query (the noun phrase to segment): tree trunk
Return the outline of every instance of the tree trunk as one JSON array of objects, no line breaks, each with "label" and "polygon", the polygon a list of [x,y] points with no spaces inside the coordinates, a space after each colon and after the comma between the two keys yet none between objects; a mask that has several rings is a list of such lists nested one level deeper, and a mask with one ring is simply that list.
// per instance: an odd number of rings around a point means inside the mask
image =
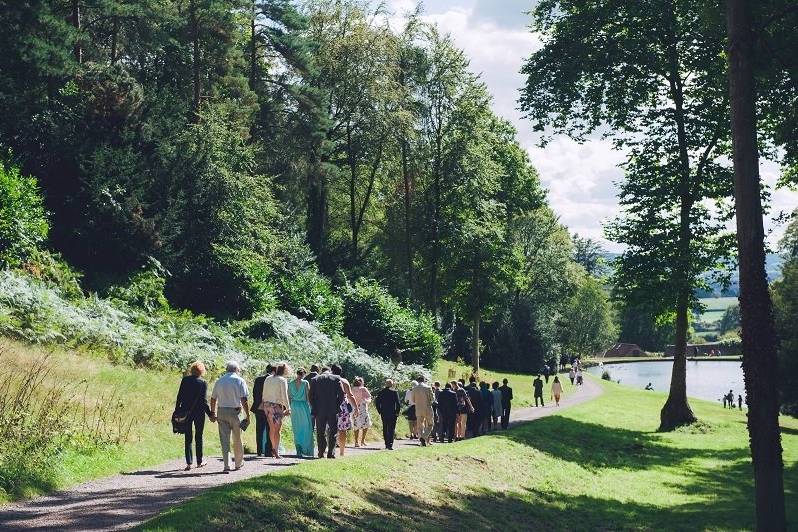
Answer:
[{"label": "tree trunk", "polygon": [[77,31],[77,34],[73,53],[78,64],[82,64],[82,57],[81,32],[82,25],[81,20],[80,0],[72,0],[72,19],[73,25]]},{"label": "tree trunk", "polygon": [[351,128],[347,124],[346,137],[346,141],[347,159],[350,173],[349,188],[350,218],[350,229],[351,233],[350,250],[350,258],[351,266],[355,266],[357,261],[358,249],[358,239],[357,212],[356,198],[357,186],[357,163],[353,149],[351,132]]},{"label": "tree trunk", "polygon": [[[327,208],[327,178],[324,166],[324,158],[316,154],[312,159],[308,173],[307,184],[307,242],[317,258],[317,262],[322,270],[326,272],[325,264],[326,258]],[[318,146],[317,150],[322,149]]]},{"label": "tree trunk", "polygon": [[254,0],[251,7],[250,34],[250,43],[249,58],[250,66],[249,79],[250,89],[255,91],[256,85],[258,79],[257,64],[257,37],[256,14],[256,4]]},{"label": "tree trunk", "polygon": [[778,382],[777,348],[772,306],[766,277],[763,216],[758,168],[757,128],[755,112],[755,93],[753,69],[753,41],[750,3],[744,0],[727,0],[727,27],[729,42],[728,54],[736,212],[739,267],[741,327],[744,377],[748,408],[748,428],[754,473],[756,509],[756,529],[762,531],[786,531],[783,477],[782,449],[780,440],[778,391],[774,383]]},{"label": "tree trunk", "polygon": [[479,309],[477,309],[474,314],[473,318],[472,351],[472,366],[474,370],[474,374],[478,376],[480,369],[480,331],[481,313]]},{"label": "tree trunk", "polygon": [[193,120],[195,123],[199,121],[201,98],[200,54],[199,29],[199,22],[195,4],[193,1],[190,6],[190,18],[192,46],[192,68],[193,88],[192,111],[194,116]]},{"label": "tree trunk", "polygon": [[675,272],[677,296],[676,313],[676,332],[674,357],[669,395],[660,413],[660,431],[668,431],[682,425],[693,423],[696,419],[688,403],[686,392],[686,360],[689,304],[693,288],[690,278],[690,263],[691,229],[690,218],[693,202],[688,144],[685,123],[684,101],[679,54],[677,44],[675,7],[669,1],[666,16],[666,29],[668,41],[669,76],[670,93],[674,103],[674,119],[676,123],[679,158],[679,168],[680,180],[679,185],[680,209],[679,232],[677,246],[678,253]]},{"label": "tree trunk", "polygon": [[442,141],[440,128],[437,129],[436,136],[436,148],[435,165],[433,187],[433,199],[432,248],[430,270],[430,305],[437,323],[440,323],[438,308],[438,281],[440,253],[440,221],[441,199],[441,173]]},{"label": "tree trunk", "polygon": [[117,56],[118,52],[117,48],[118,46],[119,22],[119,17],[115,16],[113,18],[113,22],[111,39],[110,60],[111,64],[115,64],[117,60]]},{"label": "tree trunk", "polygon": [[404,188],[404,217],[405,249],[407,265],[407,292],[408,299],[412,300],[414,272],[411,233],[411,186],[408,165],[408,148],[406,138],[401,138],[401,155],[402,173]]}]

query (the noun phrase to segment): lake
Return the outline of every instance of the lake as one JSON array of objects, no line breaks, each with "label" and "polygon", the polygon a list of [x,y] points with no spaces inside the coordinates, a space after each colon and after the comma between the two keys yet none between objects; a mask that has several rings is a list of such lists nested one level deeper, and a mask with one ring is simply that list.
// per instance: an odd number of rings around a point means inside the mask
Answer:
[{"label": "lake", "polygon": [[[744,395],[743,374],[740,361],[687,361],[687,396],[714,401],[720,401],[721,397],[731,389],[734,393],[736,399],[738,394]],[[613,364],[606,364],[602,367],[587,368],[587,372],[600,377],[604,369],[610,373],[612,380],[626,386],[642,389],[650,382],[656,391],[668,392],[670,384],[672,367],[672,361],[648,361]]]}]

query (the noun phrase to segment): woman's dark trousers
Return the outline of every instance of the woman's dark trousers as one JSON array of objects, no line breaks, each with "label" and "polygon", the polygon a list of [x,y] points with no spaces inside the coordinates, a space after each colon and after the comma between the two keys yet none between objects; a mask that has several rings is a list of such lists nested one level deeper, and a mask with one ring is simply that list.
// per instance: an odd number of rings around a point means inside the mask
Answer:
[{"label": "woman's dark trousers", "polygon": [[198,464],[202,463],[203,457],[203,433],[205,421],[205,411],[195,413],[191,419],[187,421],[185,436],[185,457],[187,465],[191,465],[193,460],[192,449],[192,440],[195,440],[196,458]]}]

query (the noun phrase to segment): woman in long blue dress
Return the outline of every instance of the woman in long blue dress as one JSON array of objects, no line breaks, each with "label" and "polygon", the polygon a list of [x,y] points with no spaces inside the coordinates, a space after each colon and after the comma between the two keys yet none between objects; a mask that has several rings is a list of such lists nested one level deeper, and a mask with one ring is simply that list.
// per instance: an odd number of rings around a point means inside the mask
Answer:
[{"label": "woman in long blue dress", "polygon": [[308,399],[309,385],[308,381],[304,380],[305,371],[302,367],[297,370],[297,377],[288,384],[292,427],[297,456],[314,456],[313,441],[313,428],[310,407]]}]

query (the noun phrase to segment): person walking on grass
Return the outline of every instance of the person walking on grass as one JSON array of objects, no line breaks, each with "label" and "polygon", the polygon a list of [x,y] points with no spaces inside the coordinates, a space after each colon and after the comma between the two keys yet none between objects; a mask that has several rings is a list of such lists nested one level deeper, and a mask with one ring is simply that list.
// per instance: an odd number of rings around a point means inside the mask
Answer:
[{"label": "person walking on grass", "polygon": [[738,403],[738,407],[741,412],[742,408],[743,400],[742,395],[738,395],[738,400],[737,398]]},{"label": "person walking on grass", "polygon": [[359,416],[359,409],[357,402],[352,394],[352,388],[348,380],[342,376],[342,369],[339,365],[334,364],[331,369],[334,374],[339,376],[341,385],[344,393],[344,398],[340,405],[337,417],[338,440],[339,456],[343,457],[345,455],[346,443],[348,435],[348,431],[352,429],[353,423],[352,424],[353,417]]},{"label": "person walking on grass", "polygon": [[560,399],[563,393],[563,388],[558,376],[555,375],[551,388],[551,394],[554,400],[557,407],[559,406]]},{"label": "person walking on grass", "polygon": [[419,440],[422,446],[432,445],[429,439],[434,427],[434,414],[432,405],[435,402],[433,389],[426,383],[424,375],[419,375],[416,380],[417,384],[411,391],[411,395],[416,411],[416,424]]},{"label": "person walking on grass", "polygon": [[255,419],[256,443],[257,448],[256,453],[258,457],[265,456],[271,456],[271,443],[268,431],[268,424],[265,412],[259,408],[262,403],[262,398],[263,386],[266,379],[274,375],[275,367],[271,364],[267,364],[264,374],[257,376],[253,383],[252,402]]},{"label": "person walking on grass", "polygon": [[353,382],[352,394],[358,408],[358,415],[353,418],[353,424],[355,443],[355,447],[365,447],[367,431],[372,426],[372,422],[369,410],[369,405],[372,400],[372,396],[368,389],[364,385],[364,381],[362,377],[356,377]]},{"label": "person walking on grass", "polygon": [[264,381],[262,402],[260,409],[266,413],[269,430],[269,438],[271,445],[271,456],[277,459],[281,458],[279,454],[282,423],[285,416],[290,414],[290,402],[288,392],[288,382],[285,376],[289,369],[286,363],[281,363],[276,366],[274,376],[268,378]]},{"label": "person walking on grass", "polygon": [[207,399],[207,382],[202,378],[206,372],[205,365],[199,360],[190,365],[188,375],[183,377],[180,384],[176,400],[175,411],[180,416],[185,418],[184,425],[186,471],[191,469],[193,459],[192,450],[193,443],[196,451],[196,467],[200,468],[206,465],[203,459],[203,434],[206,414],[214,421]]},{"label": "person walking on grass", "polygon": [[250,413],[248,401],[249,395],[246,382],[240,375],[240,365],[235,361],[229,361],[226,365],[226,373],[216,381],[213,388],[210,405],[211,419],[217,420],[225,472],[230,472],[229,456],[231,449],[231,436],[235,470],[239,470],[244,464],[243,458],[244,452],[241,437],[241,421],[238,417],[242,411],[245,415],[245,421],[248,425],[250,418]]},{"label": "person walking on grass", "polygon": [[437,442],[443,442],[444,435],[439,406],[440,395],[442,391],[441,385],[439,381],[435,381],[432,386],[434,397],[433,405],[434,425],[433,423],[432,441]]},{"label": "person walking on grass", "polygon": [[572,366],[570,370],[568,375],[572,386],[574,384],[576,376],[576,372],[573,366]]},{"label": "person walking on grass", "polygon": [[483,409],[480,424],[480,433],[485,434],[490,430],[492,416],[493,398],[488,383],[484,381],[480,381],[480,392]]},{"label": "person walking on grass", "polygon": [[[533,382],[534,398],[536,407],[540,406],[541,407],[545,406],[543,396],[543,388],[544,384],[539,373]],[[537,403],[540,402],[540,404]]]},{"label": "person walking on grass", "polygon": [[445,383],[445,387],[438,396],[438,413],[440,417],[441,431],[439,435],[439,441],[446,439],[450,444],[457,436],[456,432],[458,413],[458,400],[456,391],[456,381]]},{"label": "person walking on grass", "polygon": [[320,374],[314,378],[310,384],[309,393],[312,414],[314,417],[317,436],[317,457],[322,459],[326,455],[328,459],[334,459],[335,444],[337,429],[337,414],[344,397],[344,393],[340,377],[332,373],[328,367],[323,367]]},{"label": "person walking on grass", "polygon": [[456,433],[458,441],[463,440],[465,437],[469,418],[473,415],[475,409],[471,403],[470,398],[462,383],[462,382],[452,381],[452,387],[456,386],[457,408]]},{"label": "person walking on grass", "polygon": [[481,393],[477,385],[477,380],[475,376],[469,378],[469,386],[465,388],[469,398],[473,411],[469,411],[467,431],[471,432],[472,437],[479,436],[480,432],[483,413],[483,409],[487,405],[483,405]]},{"label": "person walking on grass", "polygon": [[499,382],[495,381],[492,385],[491,393],[493,401],[492,422],[492,426],[494,431],[499,428],[499,420],[502,415],[502,393],[499,388]]},{"label": "person walking on grass", "polygon": [[504,378],[502,386],[499,388],[502,398],[502,404],[501,425],[503,430],[508,428],[511,409],[511,405],[513,398],[513,393],[512,388],[508,386],[508,379]]},{"label": "person walking on grass", "polygon": [[313,424],[309,400],[309,390],[310,386],[307,380],[305,380],[306,373],[304,368],[299,368],[296,373],[296,378],[288,384],[288,392],[290,403],[290,414],[297,457],[311,457],[314,455],[313,450]]},{"label": "person walking on grass", "polygon": [[417,429],[415,407],[412,401],[412,390],[417,384],[417,380],[413,380],[410,382],[410,386],[405,393],[404,400],[407,405],[407,408],[404,415],[408,421],[409,432],[408,439],[413,439],[417,438]]},{"label": "person walking on grass", "polygon": [[375,406],[381,418],[383,429],[383,436],[386,450],[393,450],[397,418],[401,410],[401,402],[397,391],[393,389],[394,384],[392,379],[386,380],[384,388],[378,393],[375,399]]}]

